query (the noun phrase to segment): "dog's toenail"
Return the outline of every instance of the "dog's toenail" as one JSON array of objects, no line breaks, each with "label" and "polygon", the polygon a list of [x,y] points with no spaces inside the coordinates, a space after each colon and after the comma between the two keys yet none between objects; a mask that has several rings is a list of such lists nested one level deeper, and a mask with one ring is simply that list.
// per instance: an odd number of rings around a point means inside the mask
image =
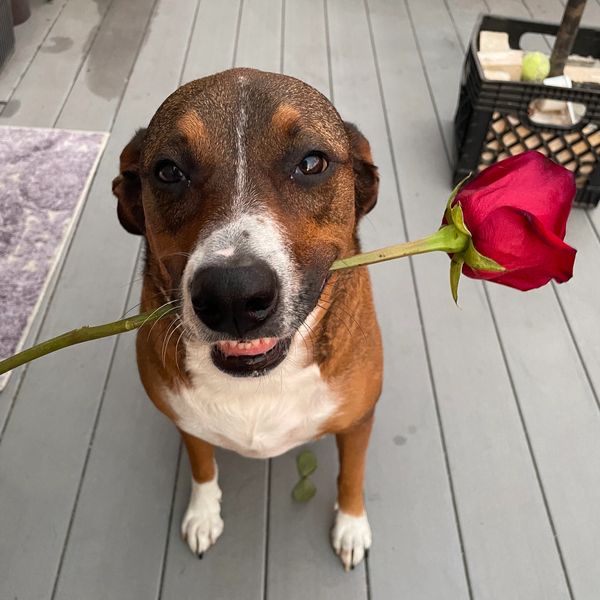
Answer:
[{"label": "dog's toenail", "polygon": [[204,554],[203,552],[198,554],[198,559],[201,560],[203,559]]}]

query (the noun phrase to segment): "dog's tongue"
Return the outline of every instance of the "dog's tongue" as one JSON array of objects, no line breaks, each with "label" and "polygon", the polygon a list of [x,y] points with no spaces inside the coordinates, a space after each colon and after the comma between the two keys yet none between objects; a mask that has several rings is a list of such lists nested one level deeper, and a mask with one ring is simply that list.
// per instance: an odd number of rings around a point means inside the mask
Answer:
[{"label": "dog's tongue", "polygon": [[228,341],[218,342],[217,345],[220,351],[227,356],[254,356],[264,354],[273,348],[274,348],[278,341],[278,338],[262,338],[249,341]]}]

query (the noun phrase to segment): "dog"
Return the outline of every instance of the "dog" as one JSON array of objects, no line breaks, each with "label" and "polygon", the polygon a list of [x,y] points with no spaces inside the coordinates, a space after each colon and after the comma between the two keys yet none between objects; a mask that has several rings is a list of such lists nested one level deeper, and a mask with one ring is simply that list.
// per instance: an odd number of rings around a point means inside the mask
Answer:
[{"label": "dog", "polygon": [[168,307],[168,315],[139,329],[136,346],[139,374],[149,398],[178,428],[188,453],[192,472],[191,495],[180,530],[191,551],[201,557],[223,532],[217,469],[213,450],[216,445],[253,458],[270,458],[327,434],[335,434],[339,455],[338,491],[331,541],[346,570],[360,563],[371,544],[371,532],[364,505],[363,488],[366,452],[382,380],[382,346],[367,268],[329,271],[334,261],[360,252],[357,225],[376,203],[379,179],[368,142],[354,125],[343,121],[331,103],[315,89],[292,77],[250,69],[233,69],[184,84],[163,102],[145,129],[139,130],[120,154],[120,173],[113,182],[119,221],[128,232],[144,236],[146,249],[141,308],[146,312]]}]

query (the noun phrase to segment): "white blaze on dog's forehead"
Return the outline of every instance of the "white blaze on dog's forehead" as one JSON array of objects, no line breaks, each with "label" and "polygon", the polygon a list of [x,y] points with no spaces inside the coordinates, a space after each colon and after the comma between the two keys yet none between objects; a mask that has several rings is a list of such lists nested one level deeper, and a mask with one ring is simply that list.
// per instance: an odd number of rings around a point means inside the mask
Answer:
[{"label": "white blaze on dog's forehead", "polygon": [[238,205],[243,203],[244,197],[247,190],[247,178],[246,174],[247,170],[246,143],[245,145],[246,137],[247,118],[246,107],[247,102],[246,83],[247,79],[244,75],[240,75],[238,79],[240,86],[240,96],[239,117],[236,126],[236,191],[235,200]]},{"label": "white blaze on dog's forehead", "polygon": [[223,257],[230,257],[234,255],[235,249],[232,245],[230,247],[223,249],[215,251],[215,255]]}]

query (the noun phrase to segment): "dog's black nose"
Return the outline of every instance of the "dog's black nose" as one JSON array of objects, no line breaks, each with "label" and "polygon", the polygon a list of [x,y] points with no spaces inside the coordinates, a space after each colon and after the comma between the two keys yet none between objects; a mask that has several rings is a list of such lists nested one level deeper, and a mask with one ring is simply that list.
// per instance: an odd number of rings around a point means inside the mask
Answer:
[{"label": "dog's black nose", "polygon": [[264,323],[276,310],[278,298],[278,282],[275,272],[263,261],[254,261],[249,264],[222,266],[210,266],[198,270],[193,277],[190,288],[192,303],[196,314],[205,325],[215,331],[232,335],[237,339],[241,339]]}]

